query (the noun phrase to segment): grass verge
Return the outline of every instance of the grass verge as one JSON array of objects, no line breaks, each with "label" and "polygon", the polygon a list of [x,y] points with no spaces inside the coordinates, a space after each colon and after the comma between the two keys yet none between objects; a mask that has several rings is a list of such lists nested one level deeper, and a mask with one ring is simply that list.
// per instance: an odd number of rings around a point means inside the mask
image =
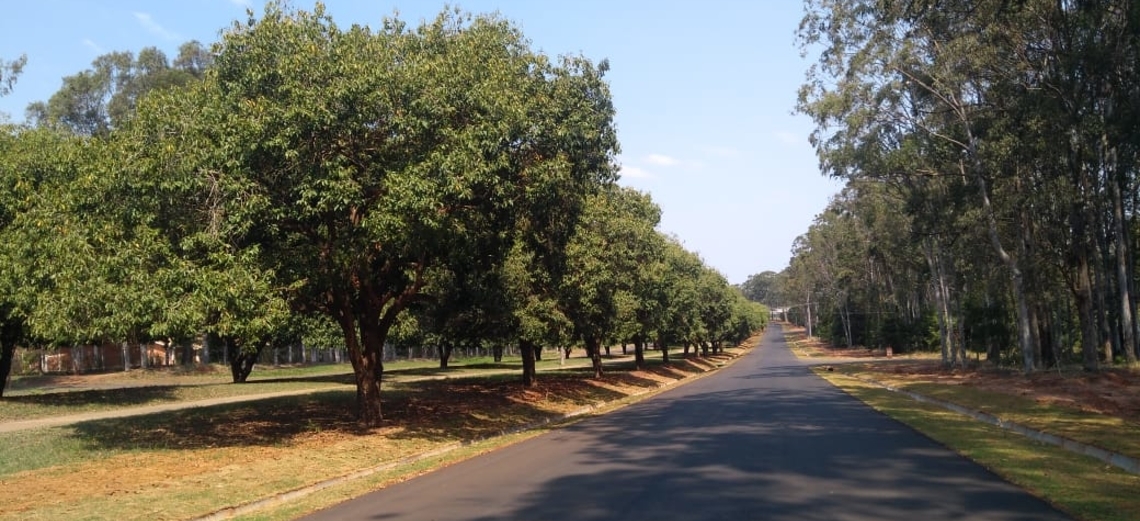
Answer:
[{"label": "grass verge", "polygon": [[188,519],[208,514],[224,506],[243,504],[458,443],[471,445],[433,459],[370,476],[315,495],[316,509],[360,490],[366,490],[530,435],[498,437],[500,433],[552,419],[586,406],[619,403],[633,396],[645,396],[664,385],[705,373],[711,364],[678,359],[668,368],[654,361],[645,372],[614,366],[602,381],[590,380],[588,370],[569,368],[541,374],[539,389],[522,388],[516,374],[395,383],[385,386],[385,424],[369,430],[358,427],[351,414],[354,391],[337,390],[127,418],[92,421],[72,426],[0,433],[0,520],[109,519]]},{"label": "grass verge", "polygon": [[[817,370],[818,374],[853,396],[882,412],[906,424],[947,447],[968,457],[1008,480],[1041,497],[1079,519],[1090,521],[1126,521],[1135,519],[1140,509],[1140,476],[1133,475],[1089,457],[1081,456],[1060,448],[1035,442],[1020,436],[929,404],[920,403],[898,394],[846,376],[840,373]],[[1033,408],[1022,402],[991,400],[988,412],[1007,414],[1011,417],[1028,418],[1034,414]],[[954,398],[969,396],[973,399],[986,399],[968,391],[960,393],[943,391],[938,393],[941,399],[970,406]],[[1093,423],[1067,429],[1094,434],[1099,427]],[[1045,428],[1051,433],[1057,429]]]}]

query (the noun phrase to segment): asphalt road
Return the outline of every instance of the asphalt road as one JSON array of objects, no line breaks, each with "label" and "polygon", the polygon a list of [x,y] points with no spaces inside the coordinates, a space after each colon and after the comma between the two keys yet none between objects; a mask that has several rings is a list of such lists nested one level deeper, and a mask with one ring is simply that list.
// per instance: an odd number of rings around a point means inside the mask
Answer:
[{"label": "asphalt road", "polygon": [[1069,519],[1040,500],[852,398],[815,376],[788,349],[777,325],[768,331],[759,349],[713,375],[613,413],[497,451],[332,507],[304,519],[311,520],[775,520],[820,521],[1053,520]]}]

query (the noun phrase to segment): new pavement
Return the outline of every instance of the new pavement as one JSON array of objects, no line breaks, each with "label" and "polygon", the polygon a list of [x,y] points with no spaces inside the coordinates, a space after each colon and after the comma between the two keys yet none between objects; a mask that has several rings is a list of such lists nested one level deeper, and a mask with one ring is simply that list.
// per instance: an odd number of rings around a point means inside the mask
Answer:
[{"label": "new pavement", "polygon": [[769,329],[759,348],[720,372],[621,410],[544,435],[341,504],[306,518],[312,521],[351,520],[720,520],[935,521],[939,520],[1032,521],[1069,519],[1043,502],[919,434],[858,402],[811,373],[788,349],[778,325]]}]

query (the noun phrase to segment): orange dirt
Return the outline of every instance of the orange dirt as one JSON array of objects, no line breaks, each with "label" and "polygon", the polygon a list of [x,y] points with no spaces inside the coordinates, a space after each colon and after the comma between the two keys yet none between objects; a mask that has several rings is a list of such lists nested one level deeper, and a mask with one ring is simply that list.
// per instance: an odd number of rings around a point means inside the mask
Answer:
[{"label": "orange dirt", "polygon": [[[588,378],[589,370],[584,368],[581,375],[540,375],[538,387],[524,388],[517,379],[421,381],[384,392],[384,424],[375,428],[363,428],[354,421],[349,402],[321,400],[318,395],[230,406],[213,410],[189,409],[165,414],[160,421],[127,418],[97,421],[77,426],[77,433],[93,450],[116,449],[115,453],[79,464],[26,471],[0,478],[0,504],[5,505],[0,518],[21,517],[45,506],[79,504],[101,498],[137,497],[141,502],[176,491],[194,490],[204,494],[219,487],[236,486],[250,475],[298,475],[310,472],[303,465],[322,465],[312,473],[342,473],[376,464],[351,460],[362,457],[427,449],[449,440],[471,440],[493,435],[540,420],[647,390],[707,370],[703,364],[678,357],[670,367],[654,366],[645,371],[609,370],[601,381]],[[323,454],[318,462],[305,463],[316,453]],[[66,382],[79,386],[89,376]]]},{"label": "orange dirt", "polygon": [[[932,382],[944,384],[970,386],[990,392],[1026,397],[1031,396],[1040,403],[1063,406],[1120,418],[1132,422],[1140,422],[1140,379],[1140,371],[1124,368],[1107,368],[1095,373],[1067,370],[1060,373],[1056,371],[1042,371],[1028,375],[1014,370],[991,367],[984,363],[970,362],[967,367],[947,369],[936,359],[884,358],[883,353],[864,349],[832,348],[815,343],[807,348],[823,357],[848,360],[865,364],[876,371],[889,374],[892,380],[903,382]],[[788,339],[802,339],[802,335],[789,330]]]}]

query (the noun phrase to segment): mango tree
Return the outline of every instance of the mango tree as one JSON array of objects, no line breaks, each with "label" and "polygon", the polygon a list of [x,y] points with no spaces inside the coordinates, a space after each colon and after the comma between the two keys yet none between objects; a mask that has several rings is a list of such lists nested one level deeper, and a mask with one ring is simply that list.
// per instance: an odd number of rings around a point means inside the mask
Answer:
[{"label": "mango tree", "polygon": [[390,328],[404,309],[422,299],[429,269],[445,264],[456,251],[492,265],[506,253],[517,211],[527,211],[530,192],[560,183],[587,187],[612,177],[612,160],[616,147],[608,89],[601,77],[604,70],[583,59],[566,59],[557,65],[533,50],[515,27],[498,18],[447,12],[413,30],[397,19],[387,19],[379,29],[357,26],[341,29],[318,6],[314,12],[290,12],[270,3],[261,18],[233,25],[216,48],[215,62],[201,83],[180,93],[189,102],[139,109],[156,111],[157,126],[151,145],[139,153],[154,155],[153,166],[186,187],[186,198],[200,201],[209,230],[254,253],[261,272],[270,273],[295,310],[325,313],[340,326],[355,373],[359,421],[372,426],[381,420],[380,382],[383,348]]}]

